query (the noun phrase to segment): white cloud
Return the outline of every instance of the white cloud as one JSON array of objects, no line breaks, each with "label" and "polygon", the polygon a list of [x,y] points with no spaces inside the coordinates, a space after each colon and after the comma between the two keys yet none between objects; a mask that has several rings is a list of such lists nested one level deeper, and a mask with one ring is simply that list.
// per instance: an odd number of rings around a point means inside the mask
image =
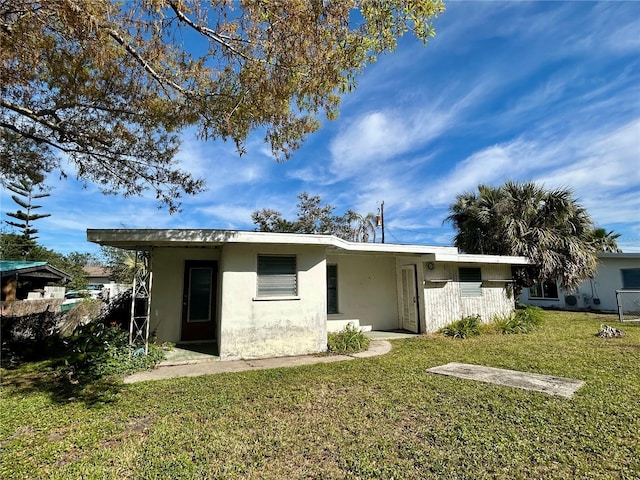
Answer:
[{"label": "white cloud", "polygon": [[456,195],[469,191],[475,191],[480,183],[492,185],[508,179],[516,179],[522,176],[526,168],[531,166],[532,146],[526,142],[517,139],[512,142],[489,147],[473,154],[466,159],[458,163],[449,174],[442,177],[433,184],[427,186],[425,192],[421,197],[424,202],[435,207],[448,205],[454,201]]},{"label": "white cloud", "polygon": [[252,225],[251,219],[251,215],[254,209],[244,206],[227,203],[197,208],[197,212],[202,218],[207,219],[206,225],[202,225],[198,228],[247,228]]},{"label": "white cloud", "polygon": [[566,186],[572,188],[597,222],[604,225],[617,222],[640,222],[640,120],[635,120],[611,131],[587,132],[566,146],[564,158],[569,159],[562,164],[558,163],[555,169],[539,179],[550,186]]},{"label": "white cloud", "polygon": [[379,112],[371,112],[361,117],[350,125],[331,143],[332,167],[333,172],[341,177],[347,177],[371,163],[384,161],[405,151],[411,146],[411,138],[408,126],[399,118],[394,118],[387,113]]},{"label": "white cloud", "polygon": [[568,132],[565,138],[555,140],[544,137],[526,141],[520,138],[486,148],[474,153],[459,163],[446,175],[433,184],[425,184],[424,190],[415,203],[442,209],[451,204],[457,195],[467,191],[476,191],[479,184],[500,185],[507,180],[526,181],[535,181],[549,188],[571,188],[579,201],[586,207],[596,222],[606,226],[615,223],[640,222],[640,120],[634,120],[621,127],[608,130],[604,127],[599,132],[585,131]]}]

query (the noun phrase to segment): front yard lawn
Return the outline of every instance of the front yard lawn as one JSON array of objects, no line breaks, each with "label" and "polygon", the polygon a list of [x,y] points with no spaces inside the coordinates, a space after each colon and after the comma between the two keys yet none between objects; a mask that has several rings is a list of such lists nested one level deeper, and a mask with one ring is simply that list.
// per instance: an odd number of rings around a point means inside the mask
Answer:
[{"label": "front yard lawn", "polygon": [[[614,315],[545,312],[544,326],[527,335],[487,335],[461,340],[437,335],[394,341],[392,353],[379,357],[303,367],[228,374],[125,385],[115,381],[72,387],[54,375],[51,361],[25,365],[15,370],[3,370],[0,416],[0,478],[198,478],[289,479],[308,478],[409,479],[446,478],[457,479],[640,478],[640,325],[620,324]],[[518,389],[430,374],[426,369],[450,362],[462,362],[586,380],[586,384],[570,400]],[[625,338],[603,339],[595,335],[603,322],[626,331]]]}]

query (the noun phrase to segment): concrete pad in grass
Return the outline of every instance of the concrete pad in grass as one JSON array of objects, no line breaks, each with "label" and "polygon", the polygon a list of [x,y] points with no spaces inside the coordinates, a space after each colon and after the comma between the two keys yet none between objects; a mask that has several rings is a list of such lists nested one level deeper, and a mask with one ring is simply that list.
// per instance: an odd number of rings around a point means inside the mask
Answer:
[{"label": "concrete pad in grass", "polygon": [[444,365],[427,369],[431,373],[473,380],[546,393],[552,395],[570,398],[585,382],[580,380],[509,370],[470,364],[452,362]]}]

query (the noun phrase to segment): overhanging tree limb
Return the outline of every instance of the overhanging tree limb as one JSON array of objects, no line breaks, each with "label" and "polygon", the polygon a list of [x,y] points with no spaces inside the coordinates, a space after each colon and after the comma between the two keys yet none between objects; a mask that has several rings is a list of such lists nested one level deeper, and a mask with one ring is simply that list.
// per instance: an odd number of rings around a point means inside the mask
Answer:
[{"label": "overhanging tree limb", "polygon": [[[24,146],[29,142],[34,150],[42,144],[69,154],[83,180],[98,182],[105,191],[142,192],[136,178],[124,179],[105,164],[112,161],[124,165],[135,160],[148,164],[147,172],[157,172],[158,177],[146,177],[148,187],[160,192],[161,199],[174,211],[180,194],[201,191],[203,184],[177,168],[175,158],[182,129],[192,125],[203,139],[231,139],[242,153],[249,133],[262,128],[276,160],[287,159],[320,124],[317,117],[323,109],[328,118],[335,118],[342,94],[352,89],[362,68],[379,54],[394,50],[397,38],[410,30],[423,42],[433,35],[432,20],[445,9],[441,0],[388,0],[370,1],[334,0],[330,2],[246,0],[237,5],[224,1],[130,0],[120,3],[109,0],[0,0],[0,77],[2,81],[0,117],[3,138],[13,138],[1,144],[5,150],[18,134]],[[3,176],[12,174],[9,160],[2,159]],[[183,48],[184,34],[190,35],[190,50]],[[26,149],[13,149],[12,156]]]}]

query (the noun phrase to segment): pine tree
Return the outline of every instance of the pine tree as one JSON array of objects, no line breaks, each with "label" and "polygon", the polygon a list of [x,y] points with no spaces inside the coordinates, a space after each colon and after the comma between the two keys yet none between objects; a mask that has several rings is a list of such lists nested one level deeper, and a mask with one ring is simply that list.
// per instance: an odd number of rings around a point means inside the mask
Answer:
[{"label": "pine tree", "polygon": [[39,186],[40,182],[24,178],[17,181],[7,183],[5,187],[16,194],[10,197],[21,207],[26,210],[19,209],[15,212],[7,212],[6,215],[18,221],[5,220],[7,224],[21,230],[24,240],[29,244],[39,238],[34,236],[39,231],[32,227],[34,221],[51,216],[51,214],[45,214],[33,213],[34,210],[41,208],[41,205],[34,205],[32,201],[42,198],[50,196],[50,193],[37,193],[41,188]]}]

